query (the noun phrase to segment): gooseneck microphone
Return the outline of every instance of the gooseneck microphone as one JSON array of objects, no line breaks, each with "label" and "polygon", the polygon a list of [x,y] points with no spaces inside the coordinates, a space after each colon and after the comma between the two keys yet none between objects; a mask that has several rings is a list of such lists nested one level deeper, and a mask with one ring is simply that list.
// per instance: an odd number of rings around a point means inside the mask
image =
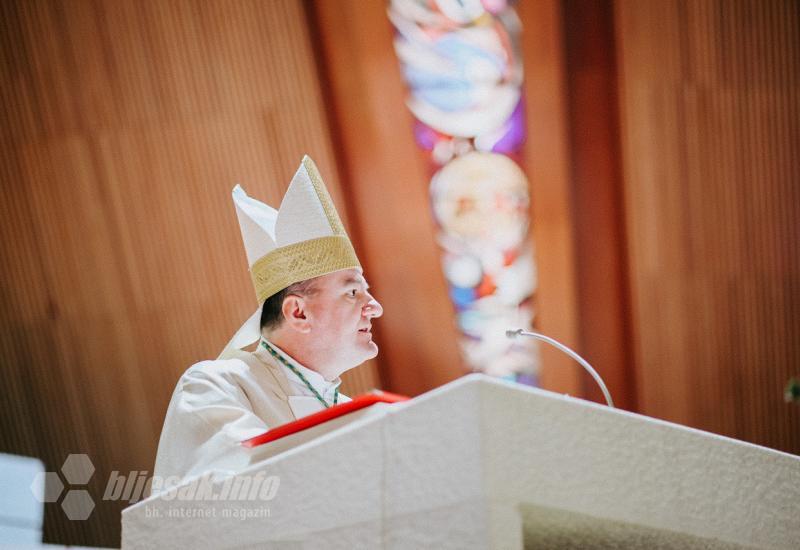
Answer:
[{"label": "gooseneck microphone", "polygon": [[552,338],[536,332],[528,331],[521,329],[515,330],[506,330],[506,337],[514,339],[518,336],[524,336],[540,340],[548,343],[568,355],[580,364],[594,379],[600,387],[607,403],[609,407],[614,408],[613,402],[609,392],[601,377],[590,364],[575,352],[565,345]]}]

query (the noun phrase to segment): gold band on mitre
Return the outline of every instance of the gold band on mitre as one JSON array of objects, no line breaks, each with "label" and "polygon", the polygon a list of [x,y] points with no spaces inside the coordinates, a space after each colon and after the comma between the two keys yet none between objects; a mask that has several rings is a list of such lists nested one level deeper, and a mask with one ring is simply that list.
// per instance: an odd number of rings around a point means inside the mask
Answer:
[{"label": "gold band on mitre", "polygon": [[275,249],[262,257],[253,264],[250,271],[258,302],[260,303],[281,290],[295,283],[344,269],[361,268],[353,246],[346,235],[334,235],[307,240]]}]

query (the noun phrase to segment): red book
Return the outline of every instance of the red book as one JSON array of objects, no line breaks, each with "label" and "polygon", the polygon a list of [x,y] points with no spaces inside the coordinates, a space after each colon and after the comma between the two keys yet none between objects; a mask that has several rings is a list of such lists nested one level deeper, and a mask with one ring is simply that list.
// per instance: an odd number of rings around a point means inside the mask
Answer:
[{"label": "red book", "polygon": [[383,391],[376,391],[371,393],[360,395],[350,401],[335,405],[323,410],[269,430],[265,433],[243,441],[242,445],[250,448],[259,446],[308,429],[333,419],[364,408],[377,403],[394,403],[408,400],[408,397]]}]

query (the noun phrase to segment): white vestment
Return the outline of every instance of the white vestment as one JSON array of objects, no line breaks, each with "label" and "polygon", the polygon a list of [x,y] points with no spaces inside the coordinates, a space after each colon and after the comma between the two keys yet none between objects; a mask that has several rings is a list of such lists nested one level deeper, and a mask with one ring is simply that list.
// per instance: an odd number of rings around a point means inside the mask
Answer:
[{"label": "white vestment", "polygon": [[[168,484],[174,486],[177,478],[184,480],[212,470],[224,475],[241,471],[259,460],[258,448],[251,449],[241,445],[242,441],[264,433],[270,429],[323,409],[324,406],[302,380],[293,372],[271,356],[260,344],[254,352],[239,352],[231,359],[200,362],[189,368],[178,382],[167,411],[158,447],[154,475],[166,479],[172,477]],[[274,345],[270,344],[302,374],[329,405],[341,380],[328,382],[318,373],[300,365]],[[351,400],[341,394],[338,403]]]}]

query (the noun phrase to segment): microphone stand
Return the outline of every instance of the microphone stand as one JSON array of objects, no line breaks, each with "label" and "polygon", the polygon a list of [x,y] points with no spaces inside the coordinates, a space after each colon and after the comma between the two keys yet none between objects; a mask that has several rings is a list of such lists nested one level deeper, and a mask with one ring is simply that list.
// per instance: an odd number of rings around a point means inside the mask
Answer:
[{"label": "microphone stand", "polygon": [[590,374],[600,387],[605,398],[607,404],[610,408],[614,408],[613,402],[609,392],[601,377],[590,364],[579,355],[568,347],[562,344],[554,339],[539,333],[530,331],[525,331],[521,328],[516,330],[506,330],[506,336],[513,339],[519,336],[523,336],[532,338],[546,342],[568,355],[576,361]]}]

